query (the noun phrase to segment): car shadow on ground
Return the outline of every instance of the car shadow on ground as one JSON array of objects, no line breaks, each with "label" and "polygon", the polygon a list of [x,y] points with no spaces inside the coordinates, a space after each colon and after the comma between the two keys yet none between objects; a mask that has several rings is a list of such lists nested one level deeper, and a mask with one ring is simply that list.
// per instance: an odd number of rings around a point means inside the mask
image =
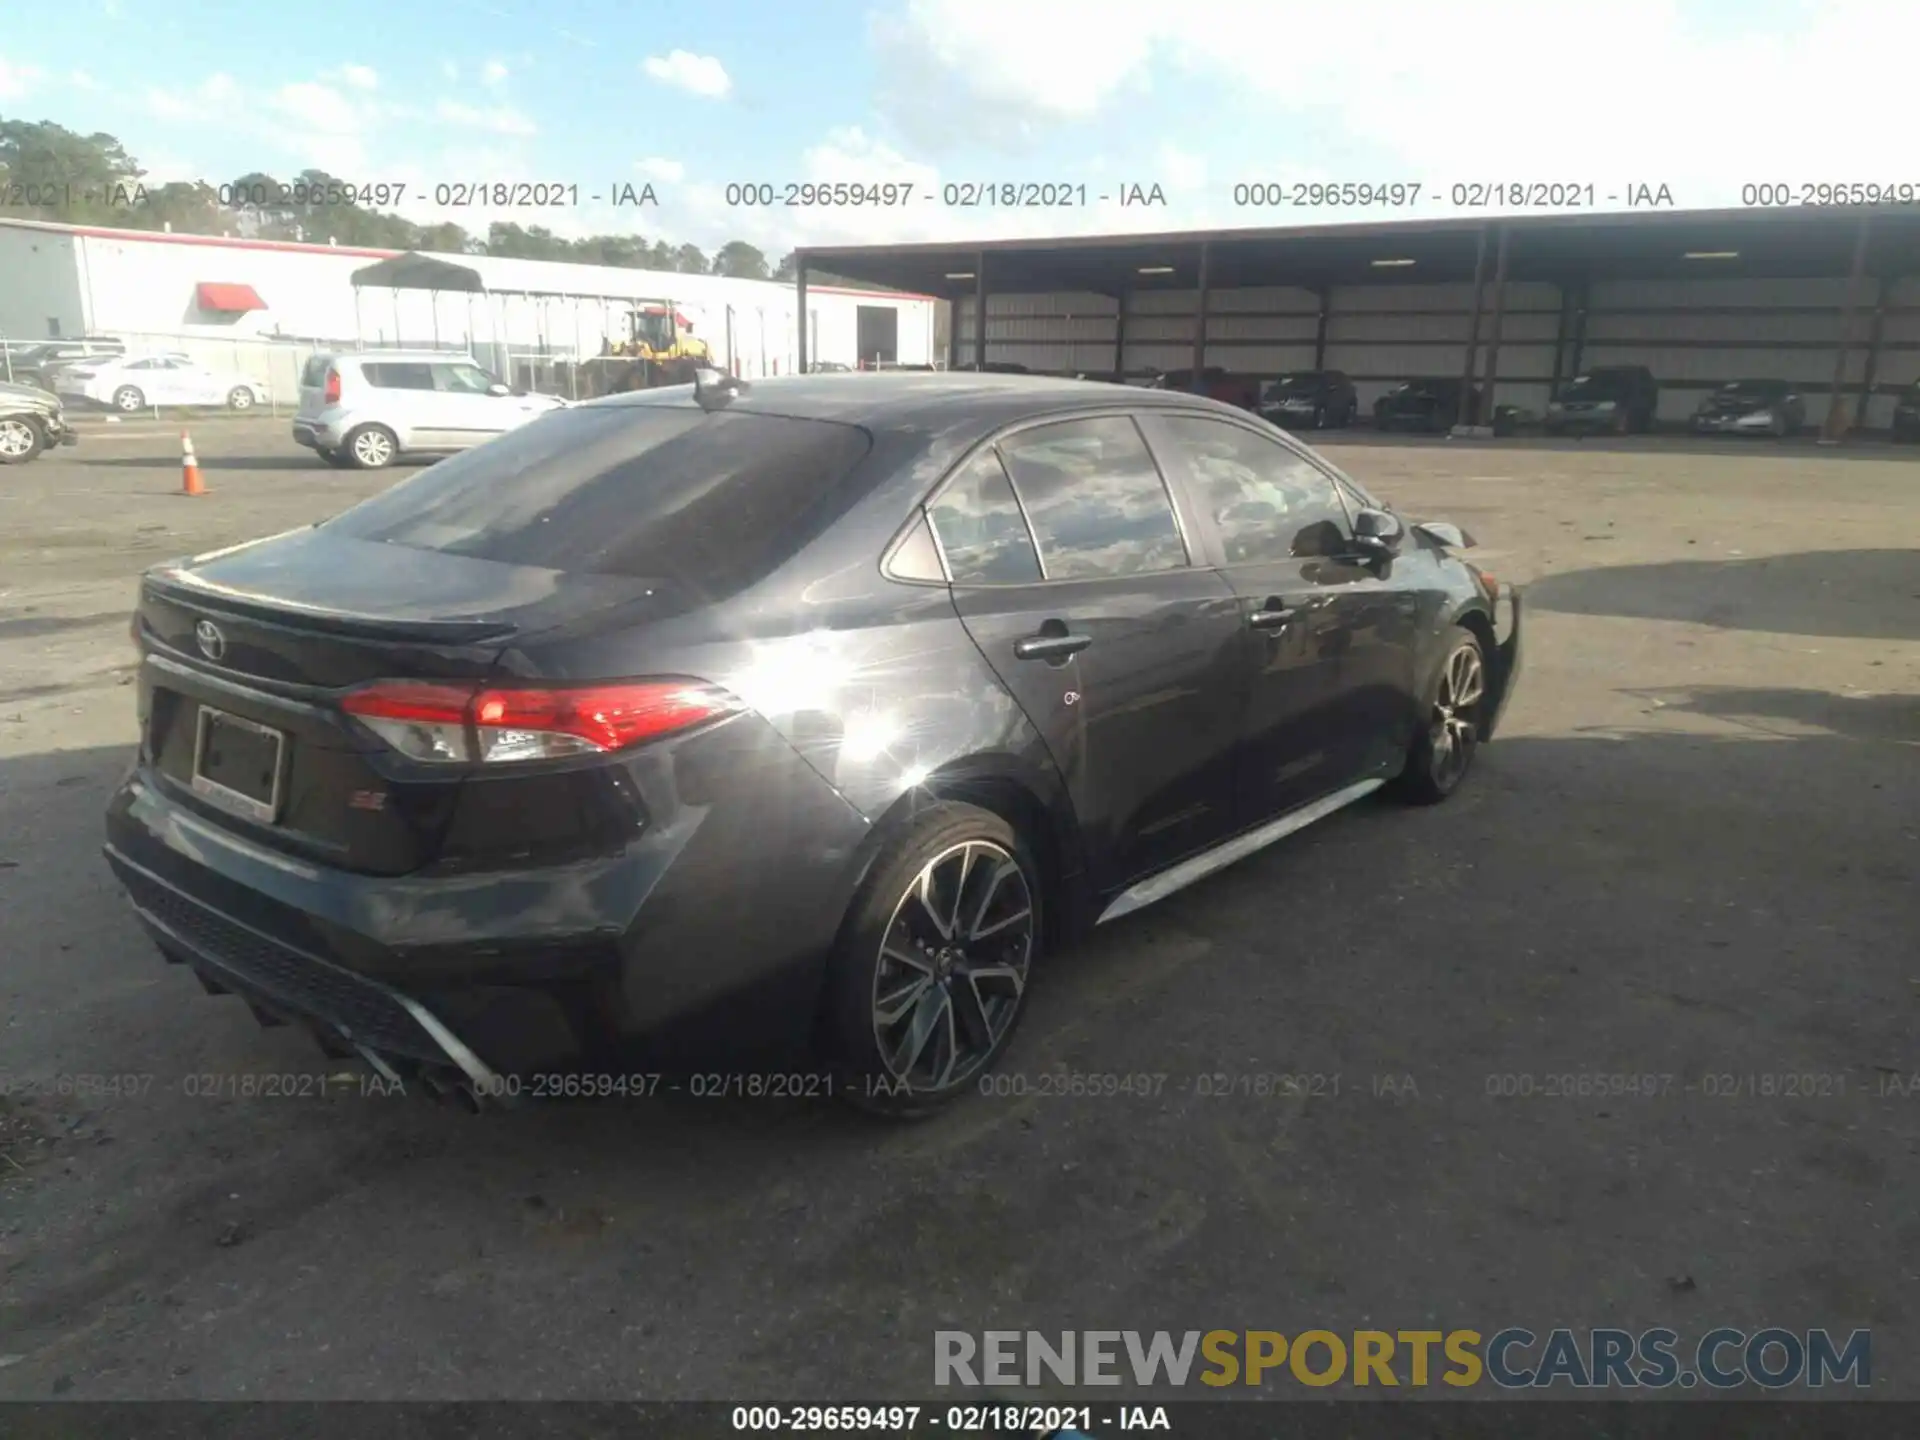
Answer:
[{"label": "car shadow on ground", "polygon": [[[1551,573],[1525,587],[1529,607],[1569,614],[1691,622],[1721,628],[1795,635],[1891,640],[1920,640],[1920,549],[1879,549],[1795,553],[1739,559],[1665,562]],[[1887,596],[1903,597],[1903,603],[1888,604]]]}]

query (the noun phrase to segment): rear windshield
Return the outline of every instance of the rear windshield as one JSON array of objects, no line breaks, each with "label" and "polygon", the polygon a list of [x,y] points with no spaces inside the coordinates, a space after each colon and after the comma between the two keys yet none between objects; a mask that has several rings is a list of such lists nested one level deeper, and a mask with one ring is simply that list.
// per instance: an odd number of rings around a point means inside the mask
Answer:
[{"label": "rear windshield", "polygon": [[324,383],[326,374],[332,357],[324,355],[316,355],[309,358],[304,365],[299,384],[304,388],[320,388]]},{"label": "rear windshield", "polygon": [[1773,380],[1747,379],[1728,382],[1721,387],[1721,393],[1725,395],[1750,396],[1784,393],[1788,387],[1785,381]]},{"label": "rear windshield", "polygon": [[872,447],[867,431],[845,424],[734,411],[709,415],[692,406],[616,405],[558,411],[439,463],[325,523],[350,538],[552,570],[655,579],[707,597],[731,593],[764,577],[845,506],[848,477]]},{"label": "rear windshield", "polygon": [[1312,394],[1327,383],[1331,383],[1333,377],[1317,372],[1304,372],[1282,376],[1268,386],[1268,394],[1272,396],[1306,394]]}]

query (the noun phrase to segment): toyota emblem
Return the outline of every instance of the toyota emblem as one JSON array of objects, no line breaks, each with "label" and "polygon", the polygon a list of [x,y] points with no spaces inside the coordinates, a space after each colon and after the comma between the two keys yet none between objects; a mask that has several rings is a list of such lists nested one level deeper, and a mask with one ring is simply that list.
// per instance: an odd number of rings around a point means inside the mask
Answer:
[{"label": "toyota emblem", "polygon": [[218,662],[223,658],[226,650],[226,638],[221,630],[210,620],[202,620],[196,624],[194,633],[199,649],[209,661]]}]

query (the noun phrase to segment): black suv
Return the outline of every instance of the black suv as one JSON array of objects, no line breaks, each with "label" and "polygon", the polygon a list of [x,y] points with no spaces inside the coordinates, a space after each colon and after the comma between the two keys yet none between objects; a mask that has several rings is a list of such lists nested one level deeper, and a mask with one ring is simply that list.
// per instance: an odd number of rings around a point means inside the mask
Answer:
[{"label": "black suv", "polygon": [[1658,408],[1659,386],[1649,369],[1639,366],[1617,366],[1586,371],[1569,381],[1548,405],[1544,425],[1547,435],[1604,431],[1620,434],[1649,432]]},{"label": "black suv", "polygon": [[1286,374],[1263,387],[1258,412],[1270,422],[1285,428],[1346,428],[1352,424],[1358,410],[1358,400],[1354,384],[1345,373],[1335,370],[1315,370]]}]

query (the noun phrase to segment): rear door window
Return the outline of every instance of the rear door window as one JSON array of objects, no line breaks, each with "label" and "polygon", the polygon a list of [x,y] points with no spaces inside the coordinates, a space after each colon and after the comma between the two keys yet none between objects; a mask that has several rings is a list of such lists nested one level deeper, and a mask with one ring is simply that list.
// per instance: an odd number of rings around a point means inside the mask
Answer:
[{"label": "rear door window", "polygon": [[1101,578],[1163,571],[1186,566],[1190,559],[1166,486],[1136,424],[1124,415],[1055,422],[1015,433],[998,446],[1027,516],[1048,580]]},{"label": "rear door window", "polygon": [[654,579],[712,598],[757,582],[843,511],[855,490],[854,473],[871,448],[871,436],[855,425],[732,411],[708,415],[692,405],[621,405],[558,411],[432,466],[325,523],[342,536],[523,566]]},{"label": "rear door window", "polygon": [[432,391],[435,387],[432,366],[421,363],[392,362],[363,363],[362,372],[369,385],[377,388]]}]

